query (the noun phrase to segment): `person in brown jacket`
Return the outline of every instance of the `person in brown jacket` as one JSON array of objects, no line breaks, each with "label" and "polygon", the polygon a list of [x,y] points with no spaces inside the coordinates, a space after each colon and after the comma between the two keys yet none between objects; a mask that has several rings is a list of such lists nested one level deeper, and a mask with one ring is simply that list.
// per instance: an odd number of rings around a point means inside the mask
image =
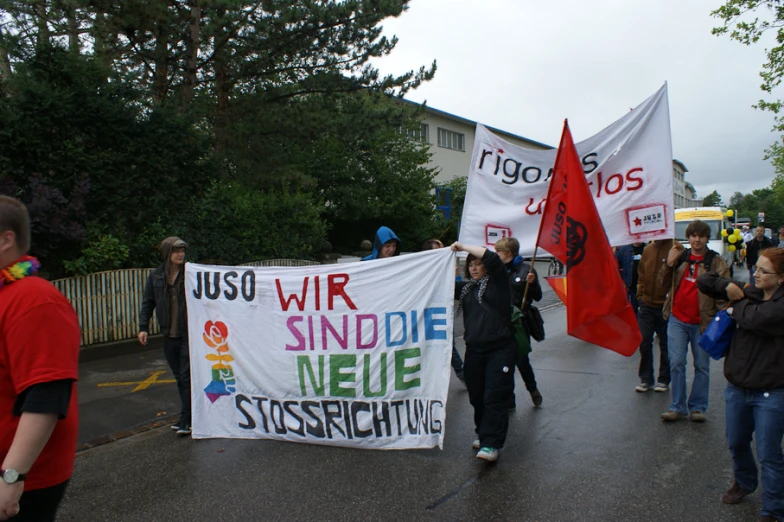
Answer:
[{"label": "person in brown jacket", "polygon": [[[729,268],[719,253],[706,248],[712,230],[708,224],[695,219],[685,230],[691,249],[687,250],[677,241],[668,254],[667,261],[659,273],[659,285],[671,287],[663,308],[663,317],[668,320],[668,352],[670,363],[672,402],[668,411],[660,415],[663,421],[672,422],[686,417],[687,412],[693,422],[704,422],[709,399],[710,356],[698,344],[699,338],[718,311],[722,302],[699,291],[696,284],[697,278],[706,272],[716,272],[723,277],[729,277]],[[687,404],[686,395],[686,362],[689,345],[693,356],[694,380]]]},{"label": "person in brown jacket", "polygon": [[[663,315],[663,307],[670,286],[660,284],[658,277],[660,271],[666,263],[667,257],[673,242],[666,239],[653,241],[644,248],[638,267],[638,282],[636,291],[638,304],[638,322],[642,337],[642,341],[639,348],[640,356],[639,375],[641,382],[634,390],[638,392],[646,392],[652,388],[657,392],[665,392],[669,389],[670,377],[670,365],[668,355],[667,323]],[[660,354],[658,378],[654,388],[654,360],[653,343],[654,333],[658,334]]]}]

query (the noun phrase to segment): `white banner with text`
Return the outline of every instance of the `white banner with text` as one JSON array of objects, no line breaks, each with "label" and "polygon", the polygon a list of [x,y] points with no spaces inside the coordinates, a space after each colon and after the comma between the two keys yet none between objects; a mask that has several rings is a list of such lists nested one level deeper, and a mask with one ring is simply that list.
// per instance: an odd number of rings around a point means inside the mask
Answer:
[{"label": "white banner with text", "polygon": [[[593,137],[576,144],[586,177],[610,243],[614,246],[673,237],[673,167],[667,89],[666,83],[658,92],[617,121]],[[533,253],[557,150],[532,150],[514,145],[500,138],[478,123],[468,178],[467,191],[462,217],[459,242],[490,247],[503,237],[516,237],[520,243],[520,255],[529,256]]]},{"label": "white banner with text", "polygon": [[447,248],[368,262],[288,268],[268,267],[232,267],[186,264],[186,281],[194,438],[252,438],[381,449],[442,448],[452,343],[455,254]]}]

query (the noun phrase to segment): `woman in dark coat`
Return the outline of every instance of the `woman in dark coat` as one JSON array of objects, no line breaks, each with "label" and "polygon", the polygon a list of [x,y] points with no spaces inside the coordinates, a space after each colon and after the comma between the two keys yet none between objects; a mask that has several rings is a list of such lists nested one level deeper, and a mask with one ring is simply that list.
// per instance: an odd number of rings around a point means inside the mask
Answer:
[{"label": "woman in dark coat", "polygon": [[726,436],[734,467],[734,483],[722,498],[725,503],[736,504],[758,487],[758,469],[751,447],[752,435],[755,439],[760,464],[763,489],[760,521],[784,521],[784,457],[782,450],[784,429],[784,249],[771,248],[762,251],[753,272],[755,285],[743,288],[711,271],[701,276],[696,280],[700,291],[715,298],[729,299],[736,302],[726,311],[737,321],[731,345],[725,355],[724,373],[728,383],[725,393],[726,409]]},{"label": "woman in dark coat", "polygon": [[472,445],[478,450],[477,458],[493,462],[498,459],[498,450],[503,447],[508,429],[508,406],[514,390],[514,373],[517,356],[517,348],[512,329],[511,314],[512,295],[508,276],[505,266],[497,254],[482,247],[454,243],[451,250],[468,252],[466,280],[456,284],[455,295],[463,312],[466,348],[464,366],[464,376],[474,414],[475,427],[478,438]]}]

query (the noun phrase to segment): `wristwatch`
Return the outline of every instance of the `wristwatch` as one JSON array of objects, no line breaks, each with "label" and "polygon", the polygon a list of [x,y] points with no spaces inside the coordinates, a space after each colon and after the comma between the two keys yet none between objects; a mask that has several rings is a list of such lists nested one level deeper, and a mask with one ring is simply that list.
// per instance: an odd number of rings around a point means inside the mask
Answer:
[{"label": "wristwatch", "polygon": [[26,480],[27,474],[25,473],[20,473],[14,469],[10,469],[6,470],[0,469],[0,475],[3,481],[8,484],[12,484]]}]

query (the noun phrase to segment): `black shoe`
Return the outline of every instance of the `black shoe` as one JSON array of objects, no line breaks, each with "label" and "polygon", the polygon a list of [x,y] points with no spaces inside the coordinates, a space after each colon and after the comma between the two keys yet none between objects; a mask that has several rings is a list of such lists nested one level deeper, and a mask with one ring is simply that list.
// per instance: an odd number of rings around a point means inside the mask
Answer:
[{"label": "black shoe", "polygon": [[180,427],[177,431],[176,434],[182,436],[187,435],[191,435],[192,431],[190,424],[184,424],[186,425]]},{"label": "black shoe", "polygon": [[530,392],[530,393],[534,406],[537,407],[541,406],[542,402],[543,402],[543,398],[541,394],[538,390],[539,389],[536,389]]},{"label": "black shoe", "polygon": [[183,418],[179,418],[174,424],[170,426],[171,429],[175,431],[179,431],[186,423]]}]

